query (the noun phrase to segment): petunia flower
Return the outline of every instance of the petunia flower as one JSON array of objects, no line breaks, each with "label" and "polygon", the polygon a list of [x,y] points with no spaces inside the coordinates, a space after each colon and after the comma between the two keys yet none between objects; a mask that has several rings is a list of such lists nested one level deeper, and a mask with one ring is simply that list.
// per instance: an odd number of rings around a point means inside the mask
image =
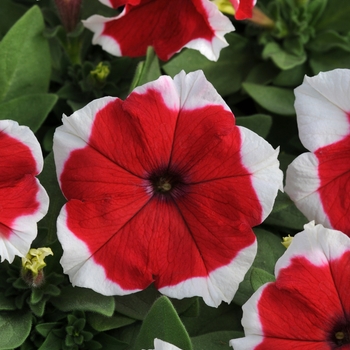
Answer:
[{"label": "petunia flower", "polygon": [[48,207],[49,199],[45,190],[35,177],[41,172],[43,165],[43,159],[40,146],[32,131],[27,126],[19,126],[17,122],[10,120],[0,120],[0,196],[1,200],[0,207],[0,251],[1,261],[7,260],[11,263],[16,255],[22,257],[26,255],[29,250],[31,244],[37,234],[37,222],[46,214]]},{"label": "petunia flower", "polygon": [[176,346],[169,343],[156,338],[154,341],[154,349],[152,350],[182,350]]},{"label": "petunia flower", "polygon": [[243,306],[243,314],[242,323],[245,333],[245,337],[231,340],[230,345],[236,350],[269,350],[274,349],[293,350],[297,349],[310,350],[323,350],[350,349],[350,300],[349,296],[350,280],[350,238],[341,232],[325,228],[321,225],[316,225],[312,222],[304,226],[304,231],[295,236],[290,246],[277,262],[275,269],[276,281],[266,284],[259,288]]},{"label": "petunia flower", "polygon": [[233,114],[200,70],[186,75],[183,71],[172,79],[166,76],[137,88],[123,101],[117,98],[105,97],[92,102],[69,117],[63,116],[63,125],[57,129],[54,138],[54,152],[59,183],[68,202],[63,208],[58,219],[58,236],[64,250],[61,264],[74,285],[91,288],[104,295],[123,295],[143,290],[153,282],[160,292],[174,298],[201,296],[208,305],[217,306],[223,301],[230,302],[256,254],[256,240],[251,227],[260,224],[270,212],[282,178],[276,151],[263,139],[248,129],[236,126]]},{"label": "petunia flower", "polygon": [[222,48],[228,46],[224,35],[234,30],[231,21],[219,11],[215,5],[208,0],[186,0],[180,1],[158,0],[99,0],[104,4],[116,8],[125,5],[121,14],[113,18],[106,18],[95,14],[82,23],[94,33],[93,44],[100,44],[104,50],[116,56],[125,56],[136,57],[145,55],[148,46],[152,46],[160,59],[165,61],[185,47],[198,50],[210,60],[216,61]]},{"label": "petunia flower", "polygon": [[295,90],[296,99],[295,103],[300,141],[311,152],[302,154],[291,163],[287,170],[285,191],[309,220],[314,220],[326,227],[340,230],[350,236],[350,199],[349,195],[350,189],[350,70],[344,69],[338,69],[320,74],[313,77],[305,77],[303,84]]},{"label": "petunia flower", "polygon": [[258,0],[230,0],[231,3],[235,10],[235,18],[238,20],[242,20],[244,19],[251,18],[253,14],[253,8]]}]

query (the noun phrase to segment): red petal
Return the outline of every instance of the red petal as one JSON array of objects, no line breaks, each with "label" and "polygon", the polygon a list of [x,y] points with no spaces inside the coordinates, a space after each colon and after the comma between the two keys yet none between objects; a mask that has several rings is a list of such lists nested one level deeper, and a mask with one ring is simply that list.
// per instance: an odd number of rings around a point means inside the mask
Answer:
[{"label": "red petal", "polygon": [[320,181],[320,186],[318,191],[322,204],[324,210],[332,227],[345,233],[350,236],[350,202],[348,194],[350,193],[350,146],[350,135],[343,139],[343,140],[319,149],[315,153],[319,161],[318,174]]},{"label": "red petal", "polygon": [[4,132],[0,130],[0,137],[1,151],[0,164],[1,182],[12,181],[21,178],[24,174],[28,174],[37,175],[37,165],[35,160],[29,147],[23,143],[23,141],[15,139]]},{"label": "red petal", "polygon": [[20,217],[33,214],[40,208],[40,204],[37,200],[37,195],[39,191],[39,186],[36,179],[30,175],[26,175],[19,180],[11,182],[1,183],[0,188],[0,196],[1,200],[0,207],[0,223],[1,227],[0,232],[0,236],[5,236],[6,240],[10,238],[15,220]]},{"label": "red petal", "polygon": [[[344,318],[343,308],[339,300],[338,292],[334,284],[332,275],[333,269],[331,270],[329,265],[317,266],[313,265],[305,257],[294,257],[292,261],[291,265],[284,269],[280,270],[277,281],[266,286],[261,295],[258,302],[258,309],[262,330],[265,338],[261,345],[255,349],[267,349],[267,345],[270,337],[275,339],[280,338],[285,339],[326,342],[335,324]],[[340,289],[345,288],[342,285]]]},{"label": "red petal", "polygon": [[[241,20],[249,18],[253,17],[252,16],[252,10],[254,6],[254,0],[240,0],[239,3],[238,8],[235,8],[235,17],[237,20]],[[234,2],[231,0],[232,4]]]},{"label": "red petal", "polygon": [[189,42],[195,39],[200,38],[210,41],[214,36],[213,31],[209,26],[205,10],[200,0],[192,1],[188,0],[182,1],[156,0],[158,1],[142,0],[139,6],[126,6],[125,15],[116,20],[107,22],[102,34],[113,38],[119,44],[122,54],[127,56],[136,57],[145,55],[148,46],[153,46],[159,58],[163,60],[169,59],[172,55],[180,50]]}]

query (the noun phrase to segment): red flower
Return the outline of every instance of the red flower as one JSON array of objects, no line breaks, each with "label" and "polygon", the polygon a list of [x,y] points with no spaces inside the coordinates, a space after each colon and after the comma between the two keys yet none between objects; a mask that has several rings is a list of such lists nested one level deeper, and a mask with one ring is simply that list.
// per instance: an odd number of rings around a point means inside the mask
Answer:
[{"label": "red flower", "polygon": [[208,305],[219,305],[222,300],[229,302],[254,259],[256,248],[256,241],[251,227],[260,224],[271,210],[278,189],[282,181],[282,174],[278,167],[277,152],[264,140],[249,130],[236,126],[232,112],[199,70],[186,76],[183,71],[173,79],[164,75],[156,81],[137,88],[123,101],[117,98],[107,97],[94,101],[71,116],[63,118],[63,126],[57,129],[54,139],[54,150],[59,180],[62,190],[68,201],[62,210],[58,220],[58,235],[64,250],[61,263],[75,285],[89,287],[105,295],[132,293],[144,289],[153,282],[162,293],[175,298],[202,296]]},{"label": "red flower", "polygon": [[350,300],[349,296],[350,282],[350,239],[341,232],[325,228],[312,222],[306,225],[303,232],[296,235],[287,251],[277,262],[275,270],[276,282],[265,284],[256,291],[243,307],[243,316],[242,323],[244,327],[246,338],[232,339],[230,345],[236,350],[269,350],[274,349],[293,350],[297,349],[310,350],[331,350],[340,349],[344,350],[350,348]]},{"label": "red flower", "polygon": [[349,69],[337,69],[332,71],[321,73],[314,77],[306,77],[302,85],[295,90],[296,100],[295,105],[300,139],[304,146],[312,152],[305,153],[296,158],[288,168],[286,179],[286,192],[309,220],[313,220],[327,227],[337,229],[350,235],[350,175],[350,73]]},{"label": "red flower", "polygon": [[0,251],[1,261],[7,260],[11,263],[16,255],[23,257],[28,253],[31,244],[37,233],[37,222],[47,213],[49,200],[46,192],[35,177],[41,172],[43,165],[43,160],[39,144],[31,130],[25,126],[19,126],[18,123],[11,120],[0,120],[0,196],[1,200],[0,207]]},{"label": "red flower", "polygon": [[234,30],[230,20],[221,13],[214,4],[207,0],[186,0],[180,1],[158,0],[106,0],[102,3],[116,8],[125,4],[123,12],[115,18],[105,18],[97,14],[84,21],[84,25],[94,32],[93,43],[102,45],[103,49],[116,56],[125,56],[136,57],[145,55],[148,46],[152,46],[160,59],[167,60],[184,47],[198,50],[210,60],[217,60],[221,49],[228,45],[223,35]]},{"label": "red flower", "polygon": [[256,0],[230,0],[235,10],[235,17],[237,20],[241,20],[245,19],[253,17],[252,16],[253,8],[256,3]]}]

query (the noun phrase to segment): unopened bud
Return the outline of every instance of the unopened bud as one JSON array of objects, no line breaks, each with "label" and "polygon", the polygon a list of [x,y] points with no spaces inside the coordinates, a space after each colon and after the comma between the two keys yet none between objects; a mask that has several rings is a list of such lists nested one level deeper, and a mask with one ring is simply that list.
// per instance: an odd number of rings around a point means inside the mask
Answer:
[{"label": "unopened bud", "polygon": [[73,31],[76,27],[79,21],[80,17],[81,4],[82,0],[55,0],[56,7],[63,26],[68,33]]}]

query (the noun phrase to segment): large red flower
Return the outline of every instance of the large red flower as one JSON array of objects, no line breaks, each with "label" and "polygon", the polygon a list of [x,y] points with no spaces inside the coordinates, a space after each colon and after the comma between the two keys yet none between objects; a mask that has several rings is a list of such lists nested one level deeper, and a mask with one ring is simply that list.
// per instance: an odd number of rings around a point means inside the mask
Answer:
[{"label": "large red flower", "polygon": [[245,338],[231,340],[230,344],[236,350],[269,350],[274,349],[293,350],[297,349],[310,350],[344,350],[350,348],[350,300],[349,296],[350,284],[350,239],[342,232],[324,228],[321,224],[316,226],[312,222],[304,226],[304,231],[296,235],[287,251],[277,262],[275,270],[276,282],[265,284],[256,291],[243,307],[243,317],[242,322],[245,332]]},{"label": "large red flower", "polygon": [[0,251],[1,261],[6,259],[11,263],[16,255],[23,257],[28,253],[31,244],[37,233],[37,223],[47,212],[49,200],[46,192],[35,177],[41,172],[43,165],[43,160],[40,146],[31,130],[25,126],[19,126],[18,123],[11,120],[0,120],[0,196],[1,200],[0,207]]},{"label": "large red flower", "polygon": [[162,293],[175,298],[202,296],[208,305],[218,305],[223,300],[230,301],[255,257],[256,241],[251,227],[260,224],[269,213],[282,180],[282,174],[278,167],[277,152],[264,140],[249,130],[235,126],[235,121],[231,111],[199,70],[186,76],[183,71],[173,79],[164,75],[156,81],[137,88],[123,101],[117,98],[107,97],[94,101],[71,116],[63,118],[63,126],[57,129],[54,139],[54,150],[59,182],[68,202],[62,210],[58,220],[58,235],[64,249],[62,264],[73,284],[89,287],[103,294],[127,294],[144,289],[153,282]]},{"label": "large red flower", "polygon": [[184,0],[180,1],[158,0],[99,0],[107,5],[116,8],[125,4],[123,12],[115,18],[107,18],[97,15],[92,16],[84,21],[84,25],[94,32],[93,43],[102,45],[103,49],[114,55],[136,57],[145,55],[148,46],[152,46],[160,59],[166,60],[185,47],[198,50],[210,60],[217,60],[221,49],[228,45],[223,35],[234,30],[233,25],[227,17],[220,13],[216,6],[208,0]]},{"label": "large red flower", "polygon": [[350,70],[344,69],[336,69],[310,78],[306,77],[302,85],[295,90],[296,100],[295,105],[300,139],[304,146],[312,152],[302,154],[288,167],[285,190],[298,207],[309,220],[313,220],[327,227],[337,229],[350,235],[350,173]]}]

